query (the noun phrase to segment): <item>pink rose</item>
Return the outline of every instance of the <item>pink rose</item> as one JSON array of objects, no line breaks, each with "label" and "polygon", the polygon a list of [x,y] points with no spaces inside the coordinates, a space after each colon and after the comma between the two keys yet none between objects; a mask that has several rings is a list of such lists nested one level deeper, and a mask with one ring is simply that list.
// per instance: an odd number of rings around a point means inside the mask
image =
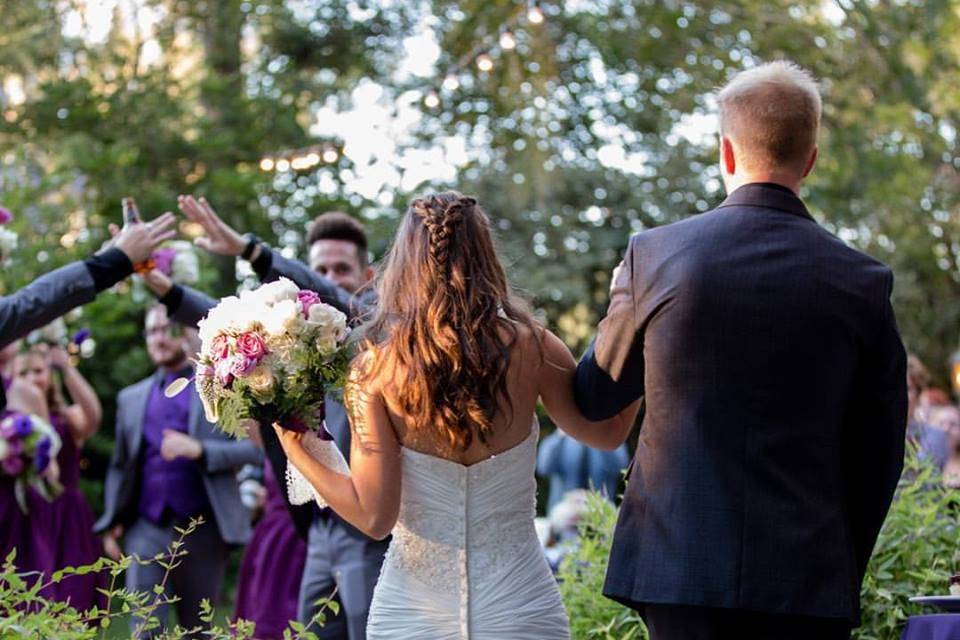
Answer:
[{"label": "pink rose", "polygon": [[0,224],[6,224],[10,222],[13,218],[12,214],[9,210],[4,207],[0,206]]},{"label": "pink rose", "polygon": [[227,388],[231,386],[234,376],[231,370],[231,359],[224,359],[217,362],[215,366],[215,375],[217,380],[222,387]]},{"label": "pink rose", "polygon": [[318,294],[312,291],[306,290],[301,290],[298,294],[298,299],[300,303],[302,312],[305,318],[309,318],[309,311],[311,307],[322,302]]},{"label": "pink rose", "polygon": [[237,338],[236,345],[238,353],[248,358],[254,359],[257,363],[263,358],[266,353],[266,345],[261,335],[255,332],[247,332],[242,334]]},{"label": "pink rose", "polygon": [[246,377],[256,366],[258,361],[252,358],[240,355],[235,355],[228,360],[229,366],[229,373],[236,377]]},{"label": "pink rose", "polygon": [[213,340],[211,344],[211,355],[218,360],[224,360],[229,356],[230,348],[229,338],[223,334],[218,334]]},{"label": "pink rose", "polygon": [[211,365],[207,364],[200,364],[197,368],[196,375],[200,377],[213,377],[215,373],[214,369]]}]

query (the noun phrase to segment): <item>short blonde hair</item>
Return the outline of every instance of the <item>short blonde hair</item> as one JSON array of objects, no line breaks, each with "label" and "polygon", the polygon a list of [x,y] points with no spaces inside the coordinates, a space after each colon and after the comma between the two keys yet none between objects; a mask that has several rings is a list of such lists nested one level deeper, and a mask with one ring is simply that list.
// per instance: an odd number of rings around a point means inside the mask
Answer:
[{"label": "short blonde hair", "polygon": [[802,170],[815,146],[821,116],[822,102],[816,82],[809,72],[789,61],[775,61],[738,73],[718,94],[721,134],[731,140],[747,156],[740,160],[749,170],[769,170],[783,167]]}]

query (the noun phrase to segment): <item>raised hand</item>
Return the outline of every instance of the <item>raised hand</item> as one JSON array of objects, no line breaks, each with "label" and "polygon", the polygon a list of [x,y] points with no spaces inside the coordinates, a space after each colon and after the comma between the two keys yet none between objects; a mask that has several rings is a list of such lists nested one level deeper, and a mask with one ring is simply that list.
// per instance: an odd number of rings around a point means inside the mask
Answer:
[{"label": "raised hand", "polygon": [[203,228],[205,235],[196,239],[195,244],[205,250],[215,254],[239,257],[246,247],[247,241],[242,235],[223,221],[204,198],[197,199],[192,196],[186,196],[180,195],[178,199],[178,205],[182,213],[191,221],[198,224]]},{"label": "raised hand", "polygon": [[128,223],[123,226],[112,240],[111,246],[115,247],[120,250],[135,264],[144,262],[160,244],[176,236],[176,231],[173,227],[175,220],[175,216],[171,212],[167,212],[149,223]]},{"label": "raised hand", "polygon": [[181,432],[171,429],[164,429],[161,445],[161,455],[164,460],[171,461],[181,457],[190,460],[196,460],[200,458],[203,452],[202,444],[199,440]]}]

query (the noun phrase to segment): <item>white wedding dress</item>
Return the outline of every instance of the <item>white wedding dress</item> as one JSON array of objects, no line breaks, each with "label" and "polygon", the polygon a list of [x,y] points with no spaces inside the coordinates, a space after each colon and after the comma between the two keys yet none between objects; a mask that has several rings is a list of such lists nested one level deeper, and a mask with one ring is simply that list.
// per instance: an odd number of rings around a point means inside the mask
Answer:
[{"label": "white wedding dress", "polygon": [[569,638],[569,622],[554,578],[549,569],[534,528],[536,484],[534,473],[539,429],[535,418],[529,436],[515,447],[470,466],[403,448],[401,508],[369,612],[367,639],[467,640],[548,640]]}]

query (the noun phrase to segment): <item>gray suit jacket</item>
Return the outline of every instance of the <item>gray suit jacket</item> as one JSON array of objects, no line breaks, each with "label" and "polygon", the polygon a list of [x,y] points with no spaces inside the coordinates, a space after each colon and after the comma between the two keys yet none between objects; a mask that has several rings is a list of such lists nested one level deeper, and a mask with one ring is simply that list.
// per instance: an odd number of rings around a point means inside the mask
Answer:
[{"label": "gray suit jacket", "polygon": [[[236,475],[238,468],[245,464],[261,464],[262,454],[250,441],[236,441],[220,431],[204,418],[201,402],[195,392],[191,395],[189,434],[202,442],[204,451],[203,465],[203,481],[219,531],[224,541],[231,544],[245,544],[250,534],[249,514],[241,501]],[[95,525],[95,531],[103,531],[117,523],[128,525],[137,519],[143,441],[143,425],[147,404],[152,390],[160,381],[160,372],[122,390],[118,395],[115,437],[115,444],[106,479],[104,512]]]},{"label": "gray suit jacket", "polygon": [[0,297],[0,348],[65,314],[72,309],[93,300],[96,295],[94,281],[86,265],[81,260],[69,264],[44,275],[9,296]]}]

